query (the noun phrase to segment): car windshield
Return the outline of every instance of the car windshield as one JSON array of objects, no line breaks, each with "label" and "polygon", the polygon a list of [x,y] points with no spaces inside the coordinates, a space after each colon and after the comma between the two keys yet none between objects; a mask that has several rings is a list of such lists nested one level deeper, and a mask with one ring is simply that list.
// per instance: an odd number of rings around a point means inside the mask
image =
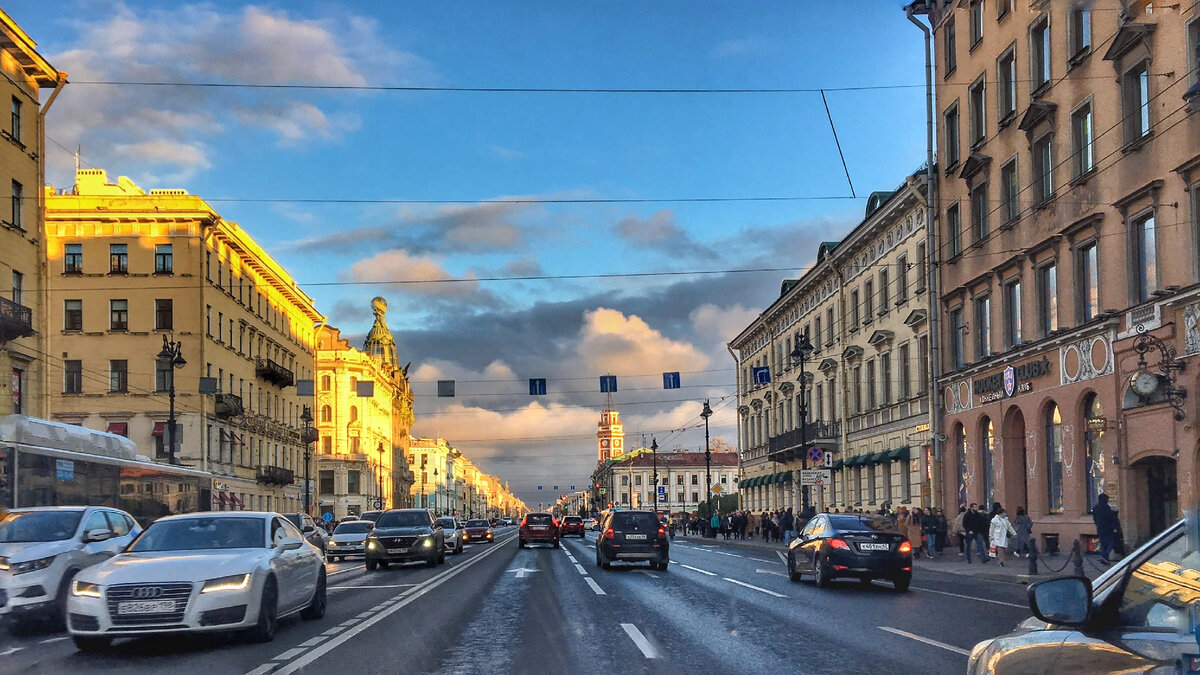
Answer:
[{"label": "car windshield", "polygon": [[530,514],[526,519],[526,523],[529,525],[548,525],[552,524],[552,517],[547,514]]},{"label": "car windshield", "polygon": [[352,522],[346,522],[339,525],[335,529],[334,534],[356,534],[369,532],[372,528],[372,524],[368,521],[356,521]]},{"label": "car windshield", "polygon": [[381,528],[400,527],[413,527],[428,526],[430,523],[428,515],[420,511],[395,511],[383,513],[379,518],[377,526]]},{"label": "car windshield", "polygon": [[451,518],[440,518],[435,521],[445,529],[455,528],[456,524],[455,520]]},{"label": "car windshield", "polygon": [[74,534],[84,511],[55,511],[40,511],[10,512],[0,520],[0,543],[60,541],[71,538]]},{"label": "car windshield", "polygon": [[471,520],[466,523],[466,527],[471,528],[486,528],[490,526],[488,521],[484,520]]},{"label": "car windshield", "polygon": [[156,522],[146,529],[143,533],[128,549],[132,552],[148,552],[217,549],[258,548],[267,546],[262,518],[224,517],[190,517]]},{"label": "car windshield", "polygon": [[828,515],[828,520],[833,528],[840,531],[862,531],[866,530],[881,531],[894,531],[897,527],[887,518],[865,517],[854,515]]}]

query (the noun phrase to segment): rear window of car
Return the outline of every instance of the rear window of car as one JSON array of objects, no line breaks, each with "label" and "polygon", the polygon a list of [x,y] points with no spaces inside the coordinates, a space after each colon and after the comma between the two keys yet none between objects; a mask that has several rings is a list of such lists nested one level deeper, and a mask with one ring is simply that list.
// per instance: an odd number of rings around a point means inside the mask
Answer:
[{"label": "rear window of car", "polygon": [[552,517],[547,514],[529,514],[526,519],[527,524],[532,525],[548,525],[552,524]]},{"label": "rear window of car", "polygon": [[616,529],[631,529],[648,530],[657,529],[658,525],[657,518],[651,513],[622,513],[618,512],[613,515],[612,521],[610,526]]},{"label": "rear window of car", "polygon": [[466,527],[473,528],[485,528],[491,526],[487,520],[470,520],[466,523]]},{"label": "rear window of car", "polygon": [[843,531],[893,531],[897,528],[891,521],[885,518],[865,517],[850,515],[831,515],[827,517],[833,528]]},{"label": "rear window of car", "polygon": [[436,522],[440,525],[445,529],[455,528],[456,524],[455,520],[451,518],[439,518]]},{"label": "rear window of car", "polygon": [[582,518],[578,517],[573,517],[569,516],[564,519],[564,522],[575,524],[578,523],[582,523]]}]

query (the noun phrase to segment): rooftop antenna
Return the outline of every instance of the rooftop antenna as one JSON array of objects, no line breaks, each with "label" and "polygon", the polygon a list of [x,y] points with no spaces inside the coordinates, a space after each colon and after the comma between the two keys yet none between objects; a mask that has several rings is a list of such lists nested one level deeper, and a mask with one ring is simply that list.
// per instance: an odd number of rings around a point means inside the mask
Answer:
[{"label": "rooftop antenna", "polygon": [[606,393],[606,410],[610,410],[610,411],[614,409],[613,397],[611,392]]}]

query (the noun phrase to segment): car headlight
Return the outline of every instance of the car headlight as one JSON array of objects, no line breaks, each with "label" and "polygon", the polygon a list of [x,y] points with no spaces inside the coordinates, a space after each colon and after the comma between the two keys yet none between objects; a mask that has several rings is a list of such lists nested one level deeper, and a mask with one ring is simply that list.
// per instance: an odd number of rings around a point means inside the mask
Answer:
[{"label": "car headlight", "polygon": [[85,582],[78,580],[73,580],[71,589],[72,595],[83,597],[101,598],[101,589],[99,584]]},{"label": "car headlight", "polygon": [[206,593],[224,591],[244,590],[249,587],[252,575],[249,573],[244,574],[233,575],[207,580],[202,588],[201,593]]},{"label": "car headlight", "polygon": [[49,567],[53,562],[56,556],[50,556],[44,558],[18,563],[10,563],[12,573],[15,575],[41,570]]},{"label": "car headlight", "polygon": [[431,535],[427,535],[423,537],[423,547],[428,548],[434,546],[434,539]]}]

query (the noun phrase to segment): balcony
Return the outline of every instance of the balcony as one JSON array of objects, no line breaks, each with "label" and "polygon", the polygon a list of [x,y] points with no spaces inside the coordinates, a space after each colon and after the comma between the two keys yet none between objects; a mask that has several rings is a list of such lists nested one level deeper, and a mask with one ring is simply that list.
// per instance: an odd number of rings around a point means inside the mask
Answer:
[{"label": "balcony", "polygon": [[0,345],[13,339],[29,336],[34,334],[32,323],[32,309],[7,299],[0,297]]},{"label": "balcony", "polygon": [[261,466],[258,468],[256,482],[271,485],[291,485],[294,481],[294,473],[292,470],[274,466]]},{"label": "balcony", "polygon": [[793,429],[776,436],[770,437],[768,447],[768,459],[777,462],[785,462],[801,458],[806,449],[804,445],[819,445],[826,448],[837,445],[841,432],[841,420],[832,422],[814,422],[807,425],[807,435],[802,439],[801,429]]},{"label": "balcony", "polygon": [[224,419],[241,416],[244,412],[241,398],[237,395],[225,393],[217,393],[215,396],[215,415],[219,418]]},{"label": "balcony", "polygon": [[269,359],[258,359],[256,362],[256,375],[265,381],[273,383],[281,387],[289,387],[294,385],[294,376],[293,372]]}]

